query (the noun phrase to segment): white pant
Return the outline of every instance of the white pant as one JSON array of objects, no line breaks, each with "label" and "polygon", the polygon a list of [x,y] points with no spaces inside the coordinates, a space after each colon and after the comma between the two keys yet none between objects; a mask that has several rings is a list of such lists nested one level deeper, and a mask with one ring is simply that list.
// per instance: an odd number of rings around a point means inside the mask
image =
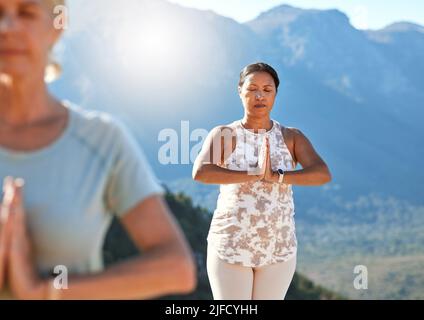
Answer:
[{"label": "white pant", "polygon": [[213,295],[215,300],[284,300],[285,297],[295,272],[297,260],[295,256],[288,261],[261,267],[245,267],[240,265],[230,264],[220,259],[213,248],[208,247],[207,262],[207,269],[209,280]]}]

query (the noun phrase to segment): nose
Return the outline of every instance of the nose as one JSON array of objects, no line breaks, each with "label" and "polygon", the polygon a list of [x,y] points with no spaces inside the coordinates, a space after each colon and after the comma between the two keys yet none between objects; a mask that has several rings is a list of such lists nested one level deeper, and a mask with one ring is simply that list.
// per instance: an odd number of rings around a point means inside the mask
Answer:
[{"label": "nose", "polygon": [[256,99],[258,100],[260,100],[265,96],[261,93],[263,92],[257,92],[256,95]]}]

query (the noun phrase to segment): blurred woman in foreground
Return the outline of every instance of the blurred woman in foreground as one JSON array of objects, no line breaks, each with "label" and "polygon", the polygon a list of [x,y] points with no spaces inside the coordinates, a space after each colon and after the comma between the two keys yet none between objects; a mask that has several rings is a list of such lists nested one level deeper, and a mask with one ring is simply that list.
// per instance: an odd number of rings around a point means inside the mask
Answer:
[{"label": "blurred woman in foreground", "polygon": [[[64,4],[64,0],[0,0],[0,178],[4,179],[3,197],[1,201],[0,238],[0,290],[4,298],[31,299],[115,299],[152,298],[171,293],[190,293],[196,285],[195,265],[188,244],[162,197],[163,192],[142,152],[125,128],[108,115],[85,111],[68,103],[60,102],[48,93],[45,81],[45,71],[49,64],[49,54],[62,33],[54,27],[54,6]],[[114,214],[118,216],[136,245],[143,250],[143,255],[103,270],[102,245]],[[69,275],[66,288],[62,278],[59,284],[54,277],[58,269],[63,277],[64,267]]]}]

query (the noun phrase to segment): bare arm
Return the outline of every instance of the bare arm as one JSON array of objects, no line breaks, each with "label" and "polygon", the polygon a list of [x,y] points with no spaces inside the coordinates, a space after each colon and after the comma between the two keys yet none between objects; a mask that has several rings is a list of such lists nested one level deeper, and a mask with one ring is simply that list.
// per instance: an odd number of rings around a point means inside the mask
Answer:
[{"label": "bare arm", "polygon": [[[300,130],[292,128],[286,128],[293,137],[294,141],[294,156],[302,166],[302,170],[290,171],[285,172],[283,183],[292,185],[311,186],[319,186],[328,183],[333,179],[327,165],[315,150],[312,144],[309,140]],[[268,181],[273,182],[278,182],[279,177],[278,173],[273,173],[272,178]]]},{"label": "bare arm", "polygon": [[324,185],[332,180],[332,177],[327,165],[315,150],[312,144],[306,136],[298,129],[289,129],[294,131],[294,152],[296,158],[301,165],[303,169],[285,173],[284,183],[293,185],[314,186]]},{"label": "bare arm", "polygon": [[124,226],[138,247],[144,251],[142,256],[117,264],[96,275],[70,277],[68,290],[53,290],[51,281],[47,282],[45,290],[50,293],[50,298],[69,299],[149,299],[168,294],[187,293],[193,291],[196,285],[196,267],[188,245],[183,234],[174,219],[162,197],[154,196],[145,200],[125,215],[122,220]]},{"label": "bare arm", "polygon": [[246,171],[238,171],[226,169],[218,165],[223,164],[235,149],[236,139],[232,134],[231,128],[225,127],[217,127],[210,132],[194,164],[193,171],[193,180],[207,184],[231,184],[242,183],[252,181],[257,181],[262,179],[262,175]]}]

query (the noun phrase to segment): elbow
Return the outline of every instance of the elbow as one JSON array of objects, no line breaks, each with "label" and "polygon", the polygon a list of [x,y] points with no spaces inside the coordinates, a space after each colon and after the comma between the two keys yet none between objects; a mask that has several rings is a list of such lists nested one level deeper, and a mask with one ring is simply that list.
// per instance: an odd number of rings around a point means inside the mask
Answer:
[{"label": "elbow", "polygon": [[321,186],[330,183],[332,180],[332,176],[326,164],[320,164],[315,167],[315,172],[314,183],[313,181],[312,185],[317,186]]},{"label": "elbow", "polygon": [[196,164],[193,168],[192,173],[192,178],[194,181],[201,182],[201,166],[197,165]]},{"label": "elbow", "polygon": [[332,180],[332,179],[331,175],[328,175],[324,178],[323,185],[330,183]]},{"label": "elbow", "polygon": [[202,166],[193,169],[192,177],[194,181],[204,183],[208,183],[208,181],[205,172],[206,172],[205,167],[206,166]]},{"label": "elbow", "polygon": [[187,254],[180,258],[179,259],[175,267],[175,278],[178,279],[178,292],[182,294],[190,294],[196,289],[197,285],[197,267],[194,259],[191,254]]},{"label": "elbow", "polygon": [[332,175],[327,166],[325,166],[325,168],[323,176],[323,185],[326,184],[330,183],[332,180]]},{"label": "elbow", "polygon": [[196,168],[197,169],[193,169],[192,175],[192,179],[197,182],[202,182],[201,179],[201,175],[200,170]]}]

